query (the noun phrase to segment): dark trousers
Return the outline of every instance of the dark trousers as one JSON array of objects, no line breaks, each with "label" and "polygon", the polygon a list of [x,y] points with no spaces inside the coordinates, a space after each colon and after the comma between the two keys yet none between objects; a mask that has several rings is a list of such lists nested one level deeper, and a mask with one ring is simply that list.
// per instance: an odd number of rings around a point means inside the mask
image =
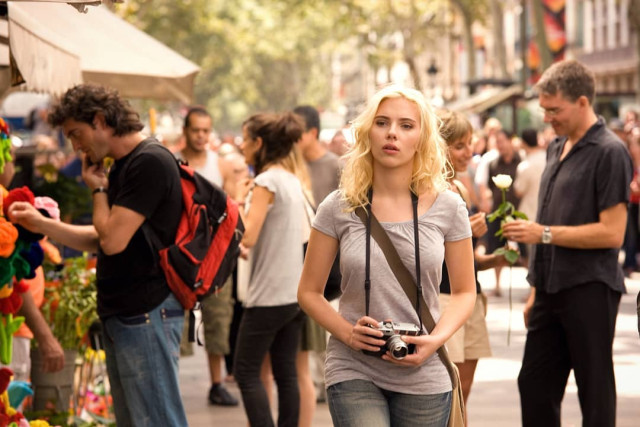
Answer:
[{"label": "dark trousers", "polygon": [[235,378],[240,388],[246,413],[252,427],[274,425],[266,392],[260,378],[261,367],[266,354],[270,353],[272,369],[278,392],[278,426],[297,426],[299,417],[299,394],[296,370],[296,357],[299,345],[303,315],[297,303],[283,306],[244,308],[235,350],[234,370]]},{"label": "dark trousers", "polygon": [[523,427],[553,427],[561,425],[560,409],[569,373],[573,368],[578,390],[578,395],[583,417],[583,427],[604,427],[615,426],[616,408],[616,393],[612,354],[612,347],[615,330],[615,325],[621,294],[600,283],[592,283],[578,286],[552,295],[537,290],[534,306],[531,311],[523,361],[518,380],[521,402]]}]

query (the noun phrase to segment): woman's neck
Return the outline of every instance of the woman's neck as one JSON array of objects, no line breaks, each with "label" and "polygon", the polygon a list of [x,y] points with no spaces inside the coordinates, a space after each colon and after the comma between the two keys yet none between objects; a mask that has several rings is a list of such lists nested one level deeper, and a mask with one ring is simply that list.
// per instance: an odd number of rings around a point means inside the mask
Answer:
[{"label": "woman's neck", "polygon": [[407,168],[395,168],[391,169],[378,167],[374,165],[372,186],[375,194],[389,196],[407,195],[411,185],[411,174],[412,170]]},{"label": "woman's neck", "polygon": [[275,162],[271,162],[265,165],[261,168],[260,173],[265,172],[268,170],[273,169],[285,169],[282,164],[282,163],[278,161],[273,161]]}]

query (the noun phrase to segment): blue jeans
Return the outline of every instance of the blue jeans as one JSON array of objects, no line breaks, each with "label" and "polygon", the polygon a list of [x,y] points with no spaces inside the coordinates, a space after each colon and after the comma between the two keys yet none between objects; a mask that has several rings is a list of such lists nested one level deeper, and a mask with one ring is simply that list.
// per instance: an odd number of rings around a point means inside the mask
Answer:
[{"label": "blue jeans", "polygon": [[104,322],[105,346],[106,360],[117,425],[121,427],[138,426],[161,426],[182,427],[188,425],[181,399],[178,380],[178,368],[179,348],[184,318],[184,310],[172,293],[159,306],[147,313],[130,317],[114,316],[107,318]]},{"label": "blue jeans", "polygon": [[413,426],[446,427],[448,422],[451,402],[451,392],[429,395],[413,395],[389,391],[381,389],[369,381],[361,380],[349,380],[330,386],[327,390],[329,407],[334,427],[390,427]]}]

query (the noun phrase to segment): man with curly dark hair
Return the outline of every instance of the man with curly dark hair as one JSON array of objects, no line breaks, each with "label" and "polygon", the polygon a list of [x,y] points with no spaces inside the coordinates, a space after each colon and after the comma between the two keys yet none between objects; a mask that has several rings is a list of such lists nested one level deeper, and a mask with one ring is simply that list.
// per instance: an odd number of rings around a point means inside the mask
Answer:
[{"label": "man with curly dark hair", "polygon": [[[9,213],[11,219],[29,229],[42,233],[63,244],[79,250],[98,253],[97,274],[98,310],[104,329],[106,359],[117,425],[186,426],[187,422],[180,396],[177,371],[180,339],[183,323],[183,308],[171,292],[143,230],[152,233],[166,247],[173,241],[182,209],[180,180],[176,162],[170,152],[159,145],[156,140],[140,133],[143,127],[138,115],[115,91],[92,85],[79,85],[69,90],[51,110],[49,119],[52,126],[59,126],[83,159],[82,177],[93,194],[93,225],[73,225],[55,222],[44,217],[29,204],[15,202]],[[105,156],[116,160],[107,175],[104,165]]]}]

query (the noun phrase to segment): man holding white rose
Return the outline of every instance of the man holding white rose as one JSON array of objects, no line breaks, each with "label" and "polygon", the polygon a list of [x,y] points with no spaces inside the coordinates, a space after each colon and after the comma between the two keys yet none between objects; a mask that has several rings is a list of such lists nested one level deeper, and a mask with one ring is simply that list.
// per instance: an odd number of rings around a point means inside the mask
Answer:
[{"label": "man holding white rose", "polygon": [[632,169],[632,163],[624,144],[608,129],[603,119],[594,113],[595,81],[593,74],[578,61],[562,61],[546,70],[536,87],[546,123],[550,123],[559,137],[550,143],[547,152],[547,164],[541,179],[537,217],[538,222],[517,220],[505,224],[503,229],[506,239],[537,245],[531,257],[528,280],[532,286],[532,292],[524,312],[528,331],[522,367],[518,379],[521,401],[523,426],[560,426],[560,408],[570,370],[574,370],[583,418],[583,426],[615,426],[616,392],[612,356],[612,349],[617,313],[621,295],[625,290],[623,273],[618,263],[618,253],[624,237]]}]

